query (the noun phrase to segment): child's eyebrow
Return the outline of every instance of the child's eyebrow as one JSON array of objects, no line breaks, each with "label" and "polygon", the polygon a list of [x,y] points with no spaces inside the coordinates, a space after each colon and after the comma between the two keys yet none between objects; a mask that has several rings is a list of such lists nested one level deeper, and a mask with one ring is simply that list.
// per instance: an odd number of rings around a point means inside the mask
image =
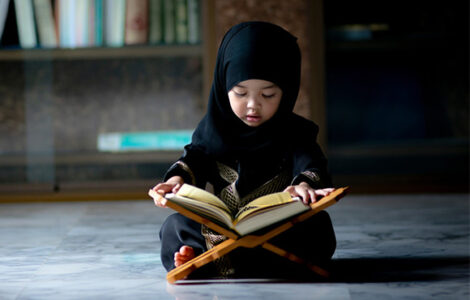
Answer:
[{"label": "child's eyebrow", "polygon": [[263,89],[267,89],[276,87],[276,85],[275,84],[271,84],[271,85],[261,88]]},{"label": "child's eyebrow", "polygon": [[[263,89],[267,89],[276,87],[276,86],[275,84],[271,84],[271,85],[264,87],[261,88]],[[247,88],[247,87],[240,84],[236,84],[235,87],[243,88]]]}]

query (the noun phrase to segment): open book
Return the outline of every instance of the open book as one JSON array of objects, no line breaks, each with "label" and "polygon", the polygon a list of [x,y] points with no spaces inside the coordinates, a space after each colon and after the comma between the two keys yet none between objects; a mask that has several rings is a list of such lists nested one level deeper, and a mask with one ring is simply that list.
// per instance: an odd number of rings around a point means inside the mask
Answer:
[{"label": "open book", "polygon": [[[252,201],[240,209],[236,215],[232,216],[229,209],[222,200],[209,192],[188,184],[184,184],[176,194],[171,193],[164,195],[168,201],[176,204],[223,227],[231,230],[242,236],[311,209],[310,206],[303,204],[299,198],[292,198],[289,193],[285,192],[275,193],[263,196]],[[154,198],[155,191],[150,190],[148,194]]]}]

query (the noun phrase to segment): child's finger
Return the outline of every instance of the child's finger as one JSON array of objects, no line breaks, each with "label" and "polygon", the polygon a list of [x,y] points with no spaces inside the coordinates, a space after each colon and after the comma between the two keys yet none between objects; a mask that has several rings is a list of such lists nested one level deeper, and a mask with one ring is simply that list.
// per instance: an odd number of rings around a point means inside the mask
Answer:
[{"label": "child's finger", "polygon": [[150,189],[148,193],[149,196],[153,198],[155,205],[159,207],[166,207],[167,200],[154,190],[152,189]]},{"label": "child's finger", "polygon": [[162,184],[158,186],[157,185],[156,191],[157,189],[157,192],[163,195],[170,191],[171,191],[172,188],[173,187],[167,184]]},{"label": "child's finger", "polygon": [[172,190],[173,193],[177,193],[180,187],[181,187],[181,183],[180,185],[179,183],[175,185]]},{"label": "child's finger", "polygon": [[302,199],[302,201],[304,204],[308,204],[310,197],[310,196],[307,190],[305,189],[298,189],[297,192]]},{"label": "child's finger", "polygon": [[148,195],[154,199],[157,198],[158,195],[157,194],[155,190],[154,189],[150,189],[148,192]]},{"label": "child's finger", "polygon": [[329,195],[332,191],[332,189],[318,189],[320,190],[315,190],[315,193],[318,195],[325,196]]},{"label": "child's finger", "polygon": [[166,199],[161,197],[162,198],[154,198],[154,202],[156,206],[165,208],[166,206],[167,201]]},{"label": "child's finger", "polygon": [[160,183],[156,185],[156,186],[152,189],[156,191],[165,190],[165,185],[164,183]]},{"label": "child's finger", "polygon": [[315,191],[313,190],[308,190],[309,195],[310,197],[311,203],[315,203],[317,199],[316,198]]}]

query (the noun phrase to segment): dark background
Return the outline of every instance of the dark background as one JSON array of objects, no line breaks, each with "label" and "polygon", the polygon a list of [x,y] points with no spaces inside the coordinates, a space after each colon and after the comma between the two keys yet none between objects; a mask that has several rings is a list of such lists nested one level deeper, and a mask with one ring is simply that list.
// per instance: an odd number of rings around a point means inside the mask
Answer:
[{"label": "dark background", "polygon": [[[332,172],[340,175],[340,182],[354,181],[360,177],[362,183],[375,183],[382,188],[388,184],[389,191],[468,191],[468,141],[469,131],[468,106],[469,100],[468,1],[334,1],[324,1],[324,13],[326,44],[326,73],[328,125],[328,147]],[[345,33],[344,27],[348,24],[386,24],[386,29],[356,33]]]}]

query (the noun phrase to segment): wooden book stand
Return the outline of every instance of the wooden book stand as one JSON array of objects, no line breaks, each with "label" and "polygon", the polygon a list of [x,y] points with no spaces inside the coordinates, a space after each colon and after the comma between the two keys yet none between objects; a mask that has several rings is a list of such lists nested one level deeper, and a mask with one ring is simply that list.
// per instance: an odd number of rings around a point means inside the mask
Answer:
[{"label": "wooden book stand", "polygon": [[179,280],[186,278],[193,271],[216,259],[225,255],[235,249],[239,247],[251,248],[261,246],[266,249],[297,263],[304,264],[311,270],[323,277],[328,277],[329,273],[325,270],[315,265],[313,265],[299,257],[280,248],[270,243],[269,240],[292,227],[297,223],[302,222],[319,212],[334,204],[347,193],[348,187],[345,187],[337,189],[329,195],[310,205],[311,209],[286,221],[280,225],[260,236],[250,234],[243,236],[239,236],[232,231],[222,227],[178,205],[168,201],[166,205],[183,215],[199,223],[207,226],[213,230],[227,237],[228,239],[182,265],[168,272],[167,277],[167,281],[172,284]]}]

